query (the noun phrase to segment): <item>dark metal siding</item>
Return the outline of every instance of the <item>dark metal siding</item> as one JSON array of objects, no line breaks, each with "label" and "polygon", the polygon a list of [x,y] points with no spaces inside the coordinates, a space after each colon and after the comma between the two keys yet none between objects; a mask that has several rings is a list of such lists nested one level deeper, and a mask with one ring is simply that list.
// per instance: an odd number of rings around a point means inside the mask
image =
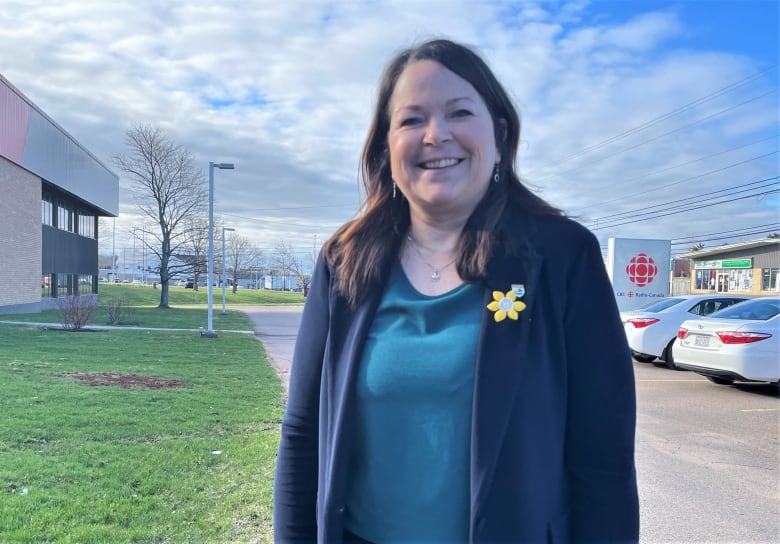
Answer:
[{"label": "dark metal siding", "polygon": [[76,234],[64,231],[48,226],[42,226],[42,239],[43,245],[42,274],[56,273],[60,274],[64,273],[86,275],[96,275],[98,271],[98,247],[97,240],[83,237]]}]

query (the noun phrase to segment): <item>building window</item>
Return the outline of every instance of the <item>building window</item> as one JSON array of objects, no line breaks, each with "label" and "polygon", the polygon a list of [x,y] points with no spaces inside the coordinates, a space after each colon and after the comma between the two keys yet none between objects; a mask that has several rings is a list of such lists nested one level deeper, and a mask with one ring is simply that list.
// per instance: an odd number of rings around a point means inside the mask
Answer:
[{"label": "building window", "polygon": [[42,275],[41,285],[42,291],[41,296],[43,298],[52,296],[52,278],[50,274]]},{"label": "building window", "polygon": [[90,238],[95,238],[95,216],[78,213],[78,234],[85,237]]},{"label": "building window", "polygon": [[750,292],[752,289],[752,269],[738,269],[729,271],[728,286],[728,291],[739,291]]},{"label": "building window", "polygon": [[57,208],[57,228],[61,230],[66,231],[73,232],[74,228],[73,215],[72,211],[68,208],[66,203],[62,202],[59,202]]},{"label": "building window", "polygon": [[78,294],[89,294],[93,292],[93,275],[79,275],[78,278],[79,279]]},{"label": "building window", "polygon": [[51,200],[47,200],[47,197],[44,197],[42,201],[42,224],[45,225],[53,226],[53,204]]},{"label": "building window", "polygon": [[778,282],[778,272],[780,269],[776,268],[763,268],[762,271],[762,285],[761,287],[762,291],[780,291],[780,286]]},{"label": "building window", "polygon": [[710,290],[714,291],[716,288],[716,275],[717,275],[715,270],[696,270],[696,289],[706,290]]}]

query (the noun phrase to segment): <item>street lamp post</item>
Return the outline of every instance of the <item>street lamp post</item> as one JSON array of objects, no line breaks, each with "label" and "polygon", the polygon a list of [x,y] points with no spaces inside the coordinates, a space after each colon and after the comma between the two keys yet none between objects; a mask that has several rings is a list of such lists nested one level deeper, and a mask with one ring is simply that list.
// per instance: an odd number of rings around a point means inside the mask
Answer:
[{"label": "street lamp post", "polygon": [[222,315],[226,314],[226,277],[225,254],[225,244],[226,246],[225,233],[227,231],[233,232],[236,230],[234,228],[222,227]]},{"label": "street lamp post", "polygon": [[133,251],[132,255],[133,265],[132,263],[133,271],[133,283],[135,282],[136,276],[136,237],[137,239],[136,231],[137,227],[133,227],[132,229],[133,235]]},{"label": "street lamp post", "polygon": [[208,304],[207,319],[207,330],[201,333],[202,336],[212,337],[217,336],[213,329],[213,273],[214,247],[213,205],[214,183],[214,168],[223,169],[235,169],[234,163],[219,163],[209,162],[209,207],[208,230],[208,254],[207,277],[208,282],[207,291],[207,300]]}]

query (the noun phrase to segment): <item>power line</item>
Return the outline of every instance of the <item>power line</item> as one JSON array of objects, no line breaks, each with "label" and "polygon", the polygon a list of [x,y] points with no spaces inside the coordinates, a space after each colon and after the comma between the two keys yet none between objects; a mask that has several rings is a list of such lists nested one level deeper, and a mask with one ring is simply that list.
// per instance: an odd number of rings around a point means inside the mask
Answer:
[{"label": "power line", "polygon": [[[690,236],[686,238],[672,239],[672,245],[682,245],[691,243],[737,237],[757,234],[763,232],[775,230],[780,228],[780,223],[770,223],[768,224],[745,227],[733,230],[716,232]],[[751,231],[749,232],[742,232],[744,231]],[[718,236],[720,235],[727,235],[725,236]],[[706,238],[708,237],[715,237],[713,238]]]},{"label": "power line", "polygon": [[[689,177],[665,185],[657,186],[642,192],[636,192],[620,197],[579,208],[580,211],[597,206],[601,206],[607,203],[611,203],[630,198],[634,198],[638,195],[645,194],[652,192],[695,179],[719,172],[776,154],[779,151],[774,151],[769,153],[743,161],[736,163],[698,175]],[[624,186],[630,182],[634,181],[671,170],[715,157],[773,139],[775,139],[779,136],[776,134],[769,137],[765,138],[746,144],[715,153],[672,166],[629,178],[623,179],[614,185],[608,186],[605,189],[619,185]]]},{"label": "power line", "polygon": [[[624,216],[630,215],[634,217],[644,215],[652,214],[654,209],[660,208],[671,209],[687,205],[689,201],[704,202],[718,198],[742,193],[748,190],[755,190],[765,188],[775,184],[774,180],[779,178],[776,176],[734,186],[724,189],[712,191],[650,206],[644,206],[641,213],[636,213],[640,210],[632,210],[600,217],[594,220],[596,222],[619,220]],[[743,189],[739,191],[735,191],[735,189]]]},{"label": "power line", "polygon": [[748,82],[776,68],[777,63],[763,70],[693,101],[678,108],[635,127],[599,142],[555,161],[554,162],[556,166],[601,147],[624,138],[630,135],[655,125],[678,114],[709,101],[717,97],[743,86]]},{"label": "power line", "polygon": [[[633,150],[660,139],[703,123],[727,112],[743,106],[769,95],[777,92],[776,88],[759,95],[751,98],[738,104],[723,109],[719,111],[701,118],[693,122],[674,129],[659,135],[593,160],[587,163],[583,166],[560,172],[556,175],[562,175],[576,171],[580,171],[585,167],[598,163],[629,151]],[[551,174],[536,181],[542,181],[554,176]]]},{"label": "power line", "polygon": [[751,237],[763,234],[769,234],[778,229],[761,229],[757,230],[743,232],[738,234],[714,237],[706,237],[700,238],[686,242],[672,242],[671,246],[683,246],[696,243],[712,241],[728,240],[750,236]]},{"label": "power line", "polygon": [[605,228],[612,228],[620,226],[658,218],[696,210],[721,204],[742,200],[749,198],[757,197],[780,192],[780,188],[772,190],[721,201],[699,206],[692,206],[688,208],[661,214],[655,215],[641,219],[634,219],[620,223],[616,223],[609,225],[592,227],[591,230],[599,230]]},{"label": "power line", "polygon": [[[634,198],[640,195],[649,193],[658,190],[674,186],[689,181],[695,180],[739,166],[741,166],[750,162],[764,158],[778,153],[778,150],[764,155],[736,163],[714,170],[679,180],[663,185],[657,186],[652,189],[636,192],[630,195],[608,201],[603,201],[599,203],[601,205],[614,202],[628,198]],[[720,192],[725,190],[719,190],[717,191],[711,191],[710,194]],[[652,207],[660,206],[659,204]],[[734,189],[732,188],[726,190]]]}]

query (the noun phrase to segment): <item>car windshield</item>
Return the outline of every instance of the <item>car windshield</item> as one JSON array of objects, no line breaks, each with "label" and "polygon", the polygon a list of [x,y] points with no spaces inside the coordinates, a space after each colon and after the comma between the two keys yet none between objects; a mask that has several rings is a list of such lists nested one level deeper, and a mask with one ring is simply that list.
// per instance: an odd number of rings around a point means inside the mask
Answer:
[{"label": "car windshield", "polygon": [[714,318],[736,319],[749,320],[768,320],[780,313],[780,299],[770,298],[765,299],[755,299],[739,303],[719,311],[712,313],[707,317]]},{"label": "car windshield", "polygon": [[678,298],[664,298],[664,299],[652,302],[637,309],[640,311],[647,312],[659,312],[682,302],[686,299]]}]

